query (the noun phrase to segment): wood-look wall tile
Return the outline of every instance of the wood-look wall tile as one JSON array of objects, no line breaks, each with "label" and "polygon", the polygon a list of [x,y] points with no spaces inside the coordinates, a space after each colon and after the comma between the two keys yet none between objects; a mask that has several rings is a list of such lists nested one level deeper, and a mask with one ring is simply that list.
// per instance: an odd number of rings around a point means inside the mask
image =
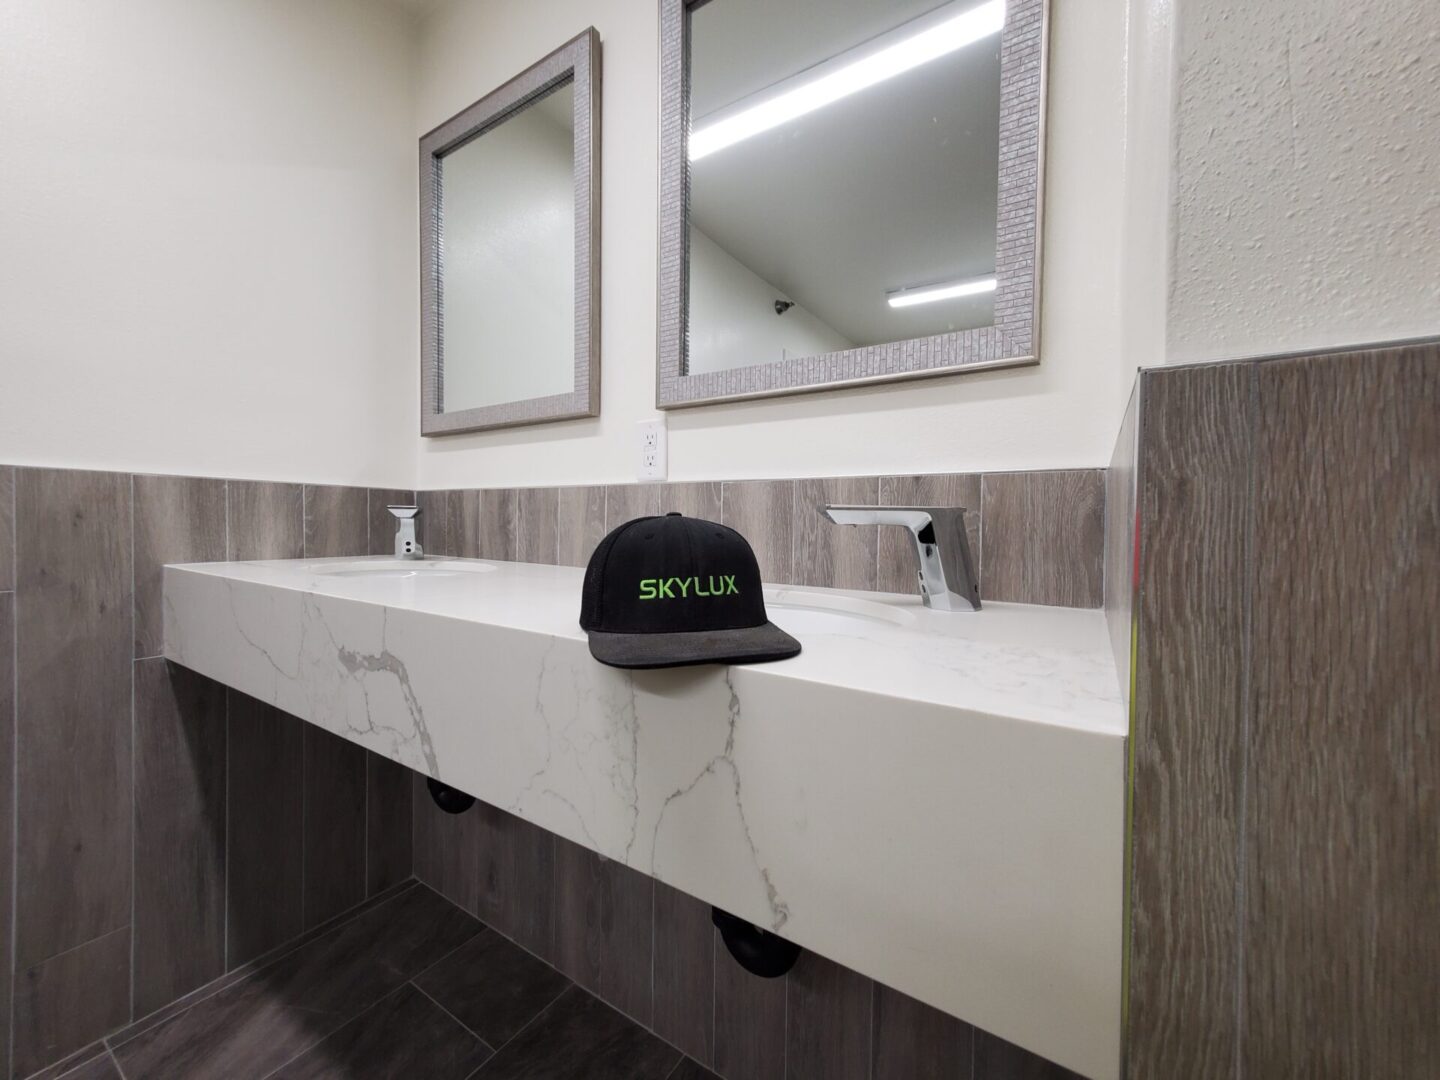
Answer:
[{"label": "wood-look wall tile", "polygon": [[794,584],[861,590],[877,589],[877,540],[880,529],[872,527],[851,527],[834,525],[820,513],[820,507],[829,504],[876,505],[879,497],[879,482],[877,477],[853,477],[796,480],[794,496]]},{"label": "wood-look wall tile", "polygon": [[[984,1031],[976,1030],[974,1034],[973,1069],[973,1080],[1084,1080],[1072,1071]],[[1188,1069],[1180,1072],[1157,1075],[1207,1077],[1217,1075]],[[1134,1072],[1132,1067],[1131,1076],[1137,1077],[1151,1075]]]},{"label": "wood-look wall tile", "polygon": [[484,489],[479,492],[479,557],[492,560],[515,561],[517,548],[516,531],[518,512],[518,489]]},{"label": "wood-look wall tile", "polygon": [[89,1044],[130,1019],[130,927],[126,926],[14,973],[14,1022],[13,1075],[23,1077]]},{"label": "wood-look wall tile", "polygon": [[680,482],[660,485],[658,513],[678,511],[686,516],[719,522],[722,518],[722,484],[718,482]]},{"label": "wood-look wall tile", "polygon": [[762,580],[773,583],[794,583],[793,515],[795,482],[788,480],[727,482],[722,487],[723,523],[737,530],[750,542],[759,563]]},{"label": "wood-look wall tile", "polygon": [[414,852],[416,876],[429,887],[549,962],[554,954],[555,896],[554,835],[480,801],[461,815],[449,815],[436,807],[422,778],[417,775],[414,791]]},{"label": "wood-look wall tile", "polygon": [[264,482],[228,481],[227,486],[228,516],[228,558],[233,561],[243,561],[302,558],[305,552],[304,537],[304,499],[302,485]]},{"label": "wood-look wall tile", "polygon": [[[967,510],[965,521],[968,540],[977,573],[983,570],[983,525],[981,511],[981,474],[926,474],[881,477],[879,484],[879,504],[889,506],[919,506],[962,507]],[[918,595],[918,564],[913,541],[907,530],[891,527],[877,529],[877,587],[880,591]]]},{"label": "wood-look wall tile", "polygon": [[14,751],[15,729],[13,652],[14,648],[14,597],[12,592],[0,592],[0,1055],[11,1046],[11,1007],[12,937],[7,928],[11,926],[14,898],[13,858],[14,852]]},{"label": "wood-look wall tile", "polygon": [[[368,514],[368,554],[373,555],[393,555],[395,548],[395,538],[397,530],[397,519],[386,509],[390,505],[417,505],[414,490],[372,488],[367,490]],[[421,538],[421,547],[425,546]],[[419,532],[417,522],[417,537]]]},{"label": "wood-look wall tile", "polygon": [[1147,372],[1140,440],[1144,471],[1139,499],[1144,531],[1141,551],[1134,743],[1129,1062],[1134,1076],[1231,1076],[1236,1056],[1236,852],[1239,839],[1246,567],[1251,457],[1249,428],[1252,370],[1246,365]]},{"label": "wood-look wall tile", "polygon": [[1440,345],[1257,364],[1252,675],[1244,852],[1242,1076],[1435,1076],[1440,1069],[1440,845],[1435,834],[1440,812],[1440,598]]},{"label": "wood-look wall tile", "polygon": [[476,808],[457,815],[446,813],[437,806],[429,793],[425,777],[417,773],[413,777],[412,797],[414,873],[420,881],[472,915],[480,916],[481,868],[482,852],[486,839],[485,817]]},{"label": "wood-look wall tile", "polygon": [[226,557],[226,483],[222,480],[172,476],[140,475],[134,476],[134,573],[135,577],[134,654],[137,658],[159,656],[163,651],[163,566],[167,563],[224,561]]},{"label": "wood-look wall tile", "polygon": [[306,557],[328,557],[361,556],[369,554],[369,514],[367,490],[363,488],[322,485],[304,485],[304,544]]},{"label": "wood-look wall tile", "polygon": [[724,1077],[744,1077],[748,1080],[783,1080],[785,1073],[786,1033],[786,977],[767,979],[750,974],[735,961],[722,944],[716,944],[714,977],[714,1070]]},{"label": "wood-look wall tile", "polygon": [[303,841],[303,722],[237,691],[228,691],[228,792],[227,837],[229,852],[227,938],[227,968],[233,969],[300,934],[304,928],[303,897],[304,846]]},{"label": "wood-look wall tile", "polygon": [[557,488],[522,488],[513,493],[514,529],[514,557],[517,561],[550,565],[556,564],[558,545],[558,519],[559,493]]},{"label": "wood-look wall tile", "polygon": [[654,885],[654,1031],[706,1067],[713,1062],[715,932],[711,919],[711,905],[657,880]]},{"label": "wood-look wall tile", "polygon": [[606,488],[606,533],[630,520],[659,514],[662,500],[669,485],[657,483],[613,485]]},{"label": "wood-look wall tile", "polygon": [[366,895],[366,804],[367,750],[313,724],[304,723],[303,727],[304,789],[304,925],[308,929],[361,903]]},{"label": "wood-look wall tile", "polygon": [[440,556],[453,556],[449,531],[451,493],[447,491],[421,491],[416,493],[416,503],[420,508],[417,530],[422,545],[427,555]]},{"label": "wood-look wall tile", "polygon": [[606,489],[601,486],[560,488],[558,492],[558,510],[556,562],[560,565],[585,567],[596,546],[606,533]]},{"label": "wood-look wall tile", "polygon": [[648,1026],[652,1016],[653,879],[558,836],[554,842],[556,890],[554,963],[557,968],[619,1010]]},{"label": "wood-look wall tile", "polygon": [[1141,382],[1136,380],[1105,478],[1105,557],[1104,608],[1123,699],[1128,708],[1132,698],[1131,672],[1136,538],[1137,464]]},{"label": "wood-look wall tile", "polygon": [[225,688],[212,680],[158,657],[135,662],[135,779],[134,1014],[143,1016],[225,972],[225,915],[226,735]]},{"label": "wood-look wall tile", "polygon": [[551,961],[554,947],[555,897],[554,835],[528,822],[478,801],[464,816],[475,816],[481,835],[478,853],[478,917],[541,957]]},{"label": "wood-look wall tile", "polygon": [[366,751],[366,896],[372,896],[411,877],[413,869],[412,840],[412,815],[413,783],[411,770],[388,758]]},{"label": "wood-look wall tile", "polygon": [[14,519],[15,469],[11,466],[0,465],[0,592],[14,590]]},{"label": "wood-look wall tile", "polygon": [[131,670],[133,646],[130,476],[121,474],[22,468],[16,474],[17,588],[16,592],[17,814],[15,961],[23,969],[129,925],[131,884]]},{"label": "wood-look wall tile", "polygon": [[982,476],[983,549],[981,556],[982,597],[986,600],[1088,608],[1098,608],[1103,604],[1104,470],[1071,470],[1047,472],[992,473]]},{"label": "wood-look wall tile", "polygon": [[888,987],[876,983],[875,991],[872,1039],[872,1077],[888,1080],[968,1080],[971,1076],[974,1030],[972,1026]]},{"label": "wood-look wall tile", "polygon": [[130,1020],[130,971],[131,949],[130,928],[126,926],[15,972],[14,1039],[11,1067],[15,1076],[25,1076],[93,1042]]},{"label": "wood-look wall tile", "polygon": [[449,491],[448,508],[449,555],[466,558],[480,558],[484,546],[481,531],[482,498],[479,490]]},{"label": "wood-look wall tile", "polygon": [[870,1074],[872,1003],[874,985],[869,978],[806,950],[787,977],[786,1071],[788,1076],[825,1078],[829,1080],[868,1080]]}]

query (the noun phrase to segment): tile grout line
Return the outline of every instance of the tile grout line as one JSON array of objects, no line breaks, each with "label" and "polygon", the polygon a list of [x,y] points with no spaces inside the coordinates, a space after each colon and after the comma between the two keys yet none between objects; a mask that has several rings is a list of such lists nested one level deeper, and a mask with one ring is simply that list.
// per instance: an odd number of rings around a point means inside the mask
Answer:
[{"label": "tile grout line", "polygon": [[11,617],[11,718],[10,743],[12,766],[10,781],[11,843],[10,870],[10,910],[5,931],[9,936],[9,970],[6,974],[9,985],[9,1000],[7,1006],[8,1044],[5,1048],[6,1076],[12,1076],[14,1071],[14,1033],[17,941],[18,867],[19,680],[18,661],[19,628],[18,529],[17,525],[19,472],[11,466],[9,519],[11,523],[10,549]]},{"label": "tile grout line", "polygon": [[137,663],[134,658],[136,635],[136,551],[135,476],[132,472],[128,477],[129,484],[130,538],[130,588],[131,598],[130,661],[130,796],[131,852],[129,970],[129,989],[126,1013],[127,1022],[133,1022],[136,991],[136,919],[138,808],[138,790],[136,780],[137,737],[136,676]]},{"label": "tile grout line", "polygon": [[[226,982],[229,971],[190,993],[198,995],[183,1007],[119,1041],[114,1041],[116,1036],[173,1006],[184,997],[159,1008],[99,1040],[113,1055],[120,1048],[158,1028],[169,1024],[211,998],[246,982],[304,947],[329,935],[371,909],[393,901],[416,884],[414,880],[408,880],[385,893],[377,894],[380,899],[373,903],[367,901],[319,926],[315,930],[303,932],[285,943],[237,967],[236,972],[247,966],[252,968]],[[214,987],[203,993],[207,987]]]},{"label": "tile grout line", "polygon": [[[231,883],[230,866],[232,839],[230,834],[231,756],[231,720],[230,716],[231,690],[227,685],[223,689],[223,709],[225,770],[224,820],[221,827],[225,845],[222,872],[223,880],[222,911],[222,975],[230,971],[230,940],[229,936]],[[230,561],[231,554],[230,482],[228,478],[223,480],[224,530],[223,539],[224,561]]]},{"label": "tile grout line", "polygon": [[[427,992],[412,978],[402,985],[410,987],[431,1003],[466,1032],[471,1035],[488,1051],[492,1058],[496,1052],[482,1036],[467,1025],[433,996]],[[470,940],[474,940],[473,936]]]},{"label": "tile grout line", "polygon": [[1245,1026],[1245,968],[1246,954],[1245,911],[1247,888],[1250,743],[1253,720],[1254,596],[1256,580],[1256,526],[1258,491],[1259,367],[1252,366],[1247,380],[1246,425],[1249,437],[1247,461],[1247,502],[1245,520],[1245,568],[1243,585],[1240,726],[1240,786],[1237,828],[1235,912],[1236,956],[1235,991],[1236,1032],[1234,1080],[1243,1080],[1244,1070],[1243,1050]]}]

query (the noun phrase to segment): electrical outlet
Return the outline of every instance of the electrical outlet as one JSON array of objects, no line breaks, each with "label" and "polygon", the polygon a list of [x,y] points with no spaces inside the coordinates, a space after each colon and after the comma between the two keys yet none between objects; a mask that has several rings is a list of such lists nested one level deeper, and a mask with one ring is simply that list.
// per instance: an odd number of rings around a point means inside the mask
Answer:
[{"label": "electrical outlet", "polygon": [[667,475],[667,435],[665,419],[662,417],[638,422],[639,436],[639,455],[637,463],[637,478],[643,480],[664,480]]}]

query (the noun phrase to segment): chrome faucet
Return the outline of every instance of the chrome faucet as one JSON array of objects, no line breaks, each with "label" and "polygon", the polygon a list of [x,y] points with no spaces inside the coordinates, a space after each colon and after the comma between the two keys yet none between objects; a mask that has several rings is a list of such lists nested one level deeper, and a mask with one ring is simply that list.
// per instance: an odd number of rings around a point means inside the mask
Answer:
[{"label": "chrome faucet", "polygon": [[892,525],[906,527],[911,533],[919,563],[918,577],[920,590],[925,606],[945,611],[978,611],[981,607],[978,584],[964,523],[964,507],[924,507],[828,505],[818,508],[831,522],[842,525]]},{"label": "chrome faucet", "polygon": [[424,557],[423,549],[418,540],[416,529],[416,522],[421,512],[419,506],[388,505],[387,509],[397,520],[397,529],[394,552],[397,558],[418,560]]}]

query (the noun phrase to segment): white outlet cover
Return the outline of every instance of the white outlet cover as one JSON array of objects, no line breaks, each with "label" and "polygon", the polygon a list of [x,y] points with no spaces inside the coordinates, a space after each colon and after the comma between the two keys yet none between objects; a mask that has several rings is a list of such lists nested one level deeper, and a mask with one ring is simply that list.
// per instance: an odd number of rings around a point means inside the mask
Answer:
[{"label": "white outlet cover", "polygon": [[638,421],[637,454],[636,476],[642,480],[664,480],[667,475],[667,431],[664,417]]}]

